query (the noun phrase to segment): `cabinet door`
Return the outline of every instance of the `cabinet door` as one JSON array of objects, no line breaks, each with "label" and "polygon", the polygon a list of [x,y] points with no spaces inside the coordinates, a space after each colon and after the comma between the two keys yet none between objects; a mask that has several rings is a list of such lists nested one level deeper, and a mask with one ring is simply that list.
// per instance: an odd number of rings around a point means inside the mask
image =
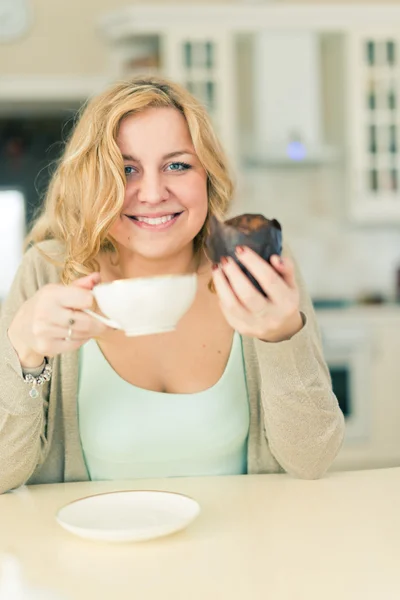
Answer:
[{"label": "cabinet door", "polygon": [[[400,322],[398,314],[388,309],[385,317],[385,309],[381,308],[382,314],[376,317],[365,317],[364,326],[369,330],[370,342],[368,363],[360,374],[355,389],[358,389],[360,401],[355,408],[359,410],[360,422],[368,423],[367,435],[363,437],[352,436],[352,426],[350,422],[350,437],[347,429],[345,441],[331,469],[336,470],[386,468],[400,465],[400,404],[399,400],[400,380],[400,371],[398,367],[398,357],[400,353],[400,339],[398,332]],[[360,349],[361,355],[364,349]]]},{"label": "cabinet door", "polygon": [[350,186],[349,187],[351,216],[358,222],[400,222],[400,29],[395,31],[360,32],[350,34],[349,39],[348,83],[349,93],[348,135],[350,152],[349,161]]},{"label": "cabinet door", "polygon": [[169,29],[164,35],[162,49],[164,74],[175,81],[184,85],[206,108],[229,157],[235,161],[236,157],[236,95],[233,53],[234,49],[232,35],[224,30],[219,33],[192,29],[186,34],[182,33],[182,29],[175,31]]}]

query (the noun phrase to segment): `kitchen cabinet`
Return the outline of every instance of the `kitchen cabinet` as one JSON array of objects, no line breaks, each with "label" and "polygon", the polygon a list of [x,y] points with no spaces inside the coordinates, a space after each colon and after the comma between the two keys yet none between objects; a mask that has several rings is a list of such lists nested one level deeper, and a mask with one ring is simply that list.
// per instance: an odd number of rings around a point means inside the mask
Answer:
[{"label": "kitchen cabinet", "polygon": [[381,223],[400,222],[400,34],[400,27],[396,30],[382,29],[348,33],[348,119],[350,148],[349,159],[349,191],[350,215],[358,223]]},{"label": "kitchen cabinet", "polygon": [[356,307],[317,311],[317,318],[321,329],[325,358],[332,374],[338,367],[347,370],[347,379],[344,383],[348,386],[346,425],[346,433],[343,445],[331,469],[336,470],[348,470],[396,466],[400,465],[400,404],[399,400],[400,380],[400,371],[398,367],[398,357],[400,353],[400,307],[396,305],[370,307]]},{"label": "kitchen cabinet", "polygon": [[[338,52],[327,51],[330,57],[326,63],[321,53],[323,95],[326,110],[333,122],[320,124],[324,133],[330,129],[332,139],[322,140],[316,156],[311,161],[302,159],[303,148],[294,131],[290,150],[301,156],[294,159],[280,152],[278,161],[269,146],[256,150],[267,155],[261,168],[269,168],[275,161],[285,166],[315,164],[320,165],[342,157],[341,166],[347,185],[347,214],[356,223],[387,223],[400,222],[400,137],[400,26],[393,30],[392,23],[400,23],[400,6],[361,4],[344,5],[237,3],[228,4],[182,4],[165,7],[140,4],[113,12],[101,18],[100,27],[109,45],[111,76],[159,72],[186,85],[206,106],[234,165],[243,168],[243,147],[252,149],[261,127],[256,121],[264,112],[256,109],[260,89],[268,89],[267,81],[259,88],[259,80],[263,75],[258,60],[248,60],[247,52],[253,43],[242,43],[261,33],[295,36],[300,33],[314,34],[326,41],[325,50],[333,40]],[[296,84],[288,100],[294,102],[295,113],[300,103],[296,101],[308,86],[306,81],[303,87]],[[253,135],[248,141],[240,130],[242,115],[253,126]],[[274,102],[277,122],[282,121],[284,103]],[[331,56],[341,54],[341,63]],[[328,147],[332,141],[342,148]],[[274,116],[268,115],[269,122],[274,123]],[[332,118],[336,111],[340,120]],[[252,93],[256,101],[248,100]],[[242,114],[237,109],[241,101]]]},{"label": "kitchen cabinet", "polygon": [[228,152],[232,158],[236,155],[236,139],[234,123],[235,119],[235,83],[233,63],[234,42],[232,33],[227,30],[214,31],[207,28],[195,27],[186,33],[183,28],[175,29],[169,29],[163,33],[163,71],[165,75],[187,88],[205,106],[218,134],[221,138]]},{"label": "kitchen cabinet", "polygon": [[223,26],[219,28],[211,27],[209,22],[184,26],[181,19],[172,18],[164,22],[163,27],[156,27],[150,22],[145,21],[139,25],[138,30],[134,24],[129,34],[114,35],[111,30],[112,42],[110,52],[110,68],[113,75],[123,79],[130,76],[160,74],[186,87],[205,107],[221,140],[231,159],[235,161],[237,141],[235,124],[236,112],[235,108],[236,100],[234,65],[234,42],[233,33]]}]

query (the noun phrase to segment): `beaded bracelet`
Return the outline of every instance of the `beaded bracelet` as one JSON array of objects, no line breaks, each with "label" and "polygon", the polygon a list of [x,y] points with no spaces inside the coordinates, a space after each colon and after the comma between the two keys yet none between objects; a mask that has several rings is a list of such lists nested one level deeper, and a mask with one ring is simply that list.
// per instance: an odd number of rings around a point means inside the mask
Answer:
[{"label": "beaded bracelet", "polygon": [[26,374],[23,379],[26,384],[33,385],[29,392],[29,396],[34,399],[38,397],[39,393],[36,388],[50,380],[52,373],[52,368],[45,358],[45,366],[41,374],[35,377],[31,374]]}]

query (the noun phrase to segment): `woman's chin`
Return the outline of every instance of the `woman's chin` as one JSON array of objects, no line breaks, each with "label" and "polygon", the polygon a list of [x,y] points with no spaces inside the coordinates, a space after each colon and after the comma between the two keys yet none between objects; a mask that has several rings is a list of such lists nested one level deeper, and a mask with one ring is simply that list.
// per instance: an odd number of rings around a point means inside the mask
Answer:
[{"label": "woman's chin", "polygon": [[149,245],[118,243],[118,247],[120,254],[127,257],[131,256],[140,257],[144,260],[155,262],[156,261],[164,261],[175,257],[186,251],[184,247],[168,246],[167,245],[163,246],[154,244],[149,247]]}]

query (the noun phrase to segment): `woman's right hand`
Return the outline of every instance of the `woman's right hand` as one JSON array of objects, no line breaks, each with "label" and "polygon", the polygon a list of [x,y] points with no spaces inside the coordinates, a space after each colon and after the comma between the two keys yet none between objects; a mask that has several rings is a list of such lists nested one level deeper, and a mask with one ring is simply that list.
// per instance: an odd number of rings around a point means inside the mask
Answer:
[{"label": "woman's right hand", "polygon": [[[93,273],[88,276],[79,279],[67,286],[60,284],[49,284],[44,286],[22,305],[16,314],[8,330],[8,335],[11,343],[18,355],[22,367],[29,368],[34,368],[41,365],[45,357],[52,357],[61,353],[75,350],[92,338],[100,336],[109,328],[84,312],[83,310],[91,307],[93,303],[93,295],[91,291],[100,281],[100,273]],[[67,338],[71,331],[71,339]]]}]

